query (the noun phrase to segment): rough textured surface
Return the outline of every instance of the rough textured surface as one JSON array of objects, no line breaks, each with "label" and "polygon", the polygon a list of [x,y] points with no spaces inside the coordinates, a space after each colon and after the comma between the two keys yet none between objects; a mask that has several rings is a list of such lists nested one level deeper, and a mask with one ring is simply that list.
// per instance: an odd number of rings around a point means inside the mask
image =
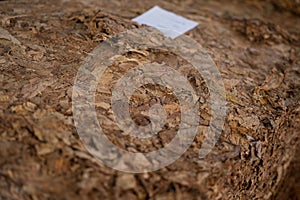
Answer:
[{"label": "rough textured surface", "polygon": [[296,0],[273,0],[274,5],[281,9],[284,9],[292,12],[296,14],[300,15],[300,1]]},{"label": "rough textured surface", "polygon": [[[300,119],[300,21],[298,16],[288,12],[294,8],[270,1],[184,1],[107,1],[85,0],[25,1],[0,1],[0,53],[0,199],[154,199],[158,200],[183,199],[299,199],[299,155],[299,147]],[[73,82],[80,64],[92,49],[100,42],[125,30],[139,27],[129,20],[156,5],[199,22],[201,24],[187,34],[207,49],[221,72],[227,92],[228,108],[228,116],[222,136],[213,151],[204,159],[198,159],[197,152],[203,136],[199,134],[189,150],[178,160],[170,166],[155,172],[135,175],[118,172],[101,165],[85,150],[78,137],[72,119],[71,99]],[[148,52],[126,55],[119,64],[112,67],[105,77],[110,81],[109,77],[117,77],[135,64],[126,61],[131,55],[141,62],[145,59],[179,63],[178,58],[168,52]],[[168,103],[172,103],[172,95],[165,95],[170,92],[153,86],[138,91],[132,99],[134,117],[138,123],[144,123],[145,118],[137,114],[142,108],[147,109],[156,93],[166,97]],[[111,107],[105,103],[105,92],[99,88],[99,103],[96,108],[100,116]],[[114,142],[130,151],[143,150],[143,146],[128,146],[114,138],[114,130],[106,129]],[[151,145],[155,148],[160,148],[162,144],[170,139],[171,133],[166,136],[162,133]],[[190,75],[190,81],[195,86],[201,86],[201,79]],[[210,115],[204,112],[202,127],[206,128]],[[176,100],[170,107],[170,112],[176,113]],[[169,119],[176,126],[178,119],[175,114],[173,119]],[[283,7],[288,10],[279,10]]]}]

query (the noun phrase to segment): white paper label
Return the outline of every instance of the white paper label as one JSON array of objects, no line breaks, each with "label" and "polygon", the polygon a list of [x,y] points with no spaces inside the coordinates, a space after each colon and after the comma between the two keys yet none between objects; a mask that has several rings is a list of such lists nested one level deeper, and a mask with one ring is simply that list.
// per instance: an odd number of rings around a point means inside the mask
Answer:
[{"label": "white paper label", "polygon": [[197,22],[190,20],[187,19],[181,16],[175,14],[171,12],[165,10],[157,6],[155,6],[143,14],[133,19],[131,19],[141,25],[142,24],[144,24],[155,28],[161,31],[165,36],[170,37],[173,39],[181,35],[197,26],[198,24]]}]

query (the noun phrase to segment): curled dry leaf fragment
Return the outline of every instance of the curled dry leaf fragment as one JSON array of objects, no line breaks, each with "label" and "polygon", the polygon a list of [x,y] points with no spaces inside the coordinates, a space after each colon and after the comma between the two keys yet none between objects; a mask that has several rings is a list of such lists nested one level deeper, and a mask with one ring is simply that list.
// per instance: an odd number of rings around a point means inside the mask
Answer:
[{"label": "curled dry leaf fragment", "polygon": [[259,88],[266,91],[270,90],[275,89],[280,86],[284,78],[284,74],[280,72],[278,72],[274,67],[271,74],[266,76],[266,78],[264,82]]}]

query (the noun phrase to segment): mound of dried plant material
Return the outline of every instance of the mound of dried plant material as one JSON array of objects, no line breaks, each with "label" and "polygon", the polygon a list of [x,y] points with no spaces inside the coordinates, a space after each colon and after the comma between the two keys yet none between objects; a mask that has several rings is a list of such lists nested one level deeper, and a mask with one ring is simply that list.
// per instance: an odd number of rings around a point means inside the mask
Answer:
[{"label": "mound of dried plant material", "polygon": [[[112,0],[59,0],[7,1],[0,1],[0,187],[0,199],[153,199],[158,200],[207,199],[299,199],[299,155],[299,147],[300,119],[300,24],[299,16],[278,9],[270,1],[200,1],[156,0],[152,1]],[[130,20],[155,5],[199,22],[199,26],[187,34],[207,49],[221,73],[226,89],[228,112],[225,127],[217,144],[210,154],[204,159],[199,159],[197,153],[203,138],[200,132],[186,153],[181,158],[171,165],[155,172],[140,174],[129,174],[116,171],[102,165],[85,150],[77,134],[72,117],[71,101],[73,84],[78,70],[84,59],[100,42],[128,29],[140,28]],[[119,130],[109,127],[110,120],[103,121],[104,128],[109,138],[117,145],[130,151],[143,151],[160,148],[171,140],[179,121],[178,105],[171,91],[154,85],[148,85],[137,91],[131,99],[132,116],[137,124],[148,123],[142,112],[156,102],[162,102],[173,117],[168,119],[171,125],[149,143],[140,143],[116,136]],[[99,116],[110,117],[109,86],[116,77],[143,61],[168,62],[175,66],[184,63],[177,57],[167,52],[146,50],[126,55],[107,70],[102,85],[108,84],[104,89],[99,84],[96,108]],[[205,85],[200,77],[191,70],[181,71],[187,75],[193,87],[199,88],[205,103]],[[201,130],[207,127],[210,116],[209,110],[202,115]],[[200,108],[206,110],[205,106]]]}]

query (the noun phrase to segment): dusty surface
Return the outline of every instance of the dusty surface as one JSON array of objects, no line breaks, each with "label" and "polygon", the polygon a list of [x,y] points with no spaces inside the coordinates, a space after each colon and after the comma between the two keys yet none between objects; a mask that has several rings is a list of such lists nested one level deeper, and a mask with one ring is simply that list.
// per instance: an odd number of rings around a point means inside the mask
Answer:
[{"label": "dusty surface", "polygon": [[[0,72],[0,199],[155,199],[160,200],[179,199],[299,199],[299,157],[295,156],[299,147],[300,120],[300,21],[298,16],[289,12],[291,6],[279,5],[258,1],[221,1],[171,1],[65,1],[0,1]],[[73,123],[71,105],[72,87],[78,68],[86,56],[101,42],[125,30],[139,27],[129,20],[156,5],[199,22],[199,26],[187,34],[207,49],[221,72],[227,92],[228,117],[220,140],[211,153],[204,159],[200,159],[196,156],[203,137],[200,133],[190,148],[181,158],[171,165],[156,172],[141,174],[128,174],[115,171],[99,164],[85,149],[80,141]],[[162,133],[148,144],[153,148],[159,148],[169,141],[178,123],[178,105],[170,91],[160,87],[150,86],[139,90],[132,99],[133,117],[138,124],[147,123],[147,119],[137,113],[148,108],[154,98],[157,102],[163,98],[173,118],[168,119],[171,125],[166,134]],[[110,77],[117,77],[135,64],[125,60],[131,57],[141,60],[154,60],[158,62],[181,63],[180,59],[171,54],[164,52],[147,51],[148,53],[125,55],[123,60],[111,67],[102,84],[112,85]],[[114,135],[119,131],[110,129],[109,124],[106,131],[112,141],[116,144],[131,151],[145,151],[143,144],[128,145]],[[110,92],[99,87],[99,104],[96,105],[99,116],[106,116],[110,107],[106,102]],[[201,91],[202,86],[201,77],[188,70],[186,74],[192,85]],[[208,111],[203,113],[201,126],[205,129],[210,116]],[[293,12],[297,14],[296,5]],[[277,9],[282,7],[288,10]]]}]

